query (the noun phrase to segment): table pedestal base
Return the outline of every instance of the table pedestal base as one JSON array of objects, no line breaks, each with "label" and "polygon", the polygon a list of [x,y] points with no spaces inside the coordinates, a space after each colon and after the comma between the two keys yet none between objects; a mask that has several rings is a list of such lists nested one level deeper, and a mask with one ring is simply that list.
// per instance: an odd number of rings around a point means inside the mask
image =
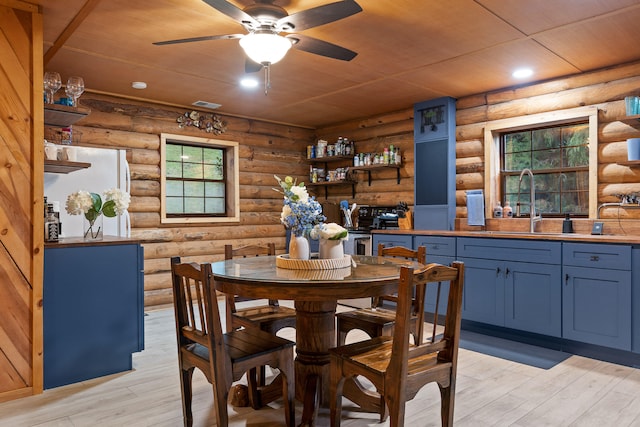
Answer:
[{"label": "table pedestal base", "polygon": [[334,324],[337,301],[316,302],[295,301],[296,313],[296,331],[310,331],[305,335],[296,333],[296,358],[295,363],[296,385],[296,398],[303,402],[303,414],[300,426],[313,426],[319,405],[328,406],[330,401],[329,392],[329,365],[330,359],[328,349],[336,345],[335,329]]}]

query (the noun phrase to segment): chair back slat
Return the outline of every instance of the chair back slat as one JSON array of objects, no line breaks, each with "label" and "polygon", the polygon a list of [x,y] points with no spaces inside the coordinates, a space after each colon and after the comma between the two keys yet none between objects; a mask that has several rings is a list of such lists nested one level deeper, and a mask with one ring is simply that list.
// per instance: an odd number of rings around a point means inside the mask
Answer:
[{"label": "chair back slat", "polygon": [[229,356],[224,349],[223,333],[217,299],[217,295],[212,283],[213,276],[210,264],[180,263],[180,257],[172,258],[173,291],[177,297],[175,305],[178,339],[182,346],[192,342],[208,347],[210,355],[210,363],[218,365],[216,375],[225,374],[231,382],[231,376],[228,367],[232,366]]}]

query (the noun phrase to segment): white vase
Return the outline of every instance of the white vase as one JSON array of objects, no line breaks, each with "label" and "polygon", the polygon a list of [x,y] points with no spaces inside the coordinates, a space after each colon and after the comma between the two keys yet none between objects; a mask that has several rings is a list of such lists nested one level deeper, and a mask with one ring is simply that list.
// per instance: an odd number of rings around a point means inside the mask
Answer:
[{"label": "white vase", "polygon": [[310,249],[309,242],[307,238],[303,236],[298,237],[293,234],[291,234],[289,246],[289,259],[299,259],[306,260],[310,259]]},{"label": "white vase", "polygon": [[344,257],[344,253],[343,244],[342,240],[338,240],[320,239],[319,244],[319,259],[340,259]]}]

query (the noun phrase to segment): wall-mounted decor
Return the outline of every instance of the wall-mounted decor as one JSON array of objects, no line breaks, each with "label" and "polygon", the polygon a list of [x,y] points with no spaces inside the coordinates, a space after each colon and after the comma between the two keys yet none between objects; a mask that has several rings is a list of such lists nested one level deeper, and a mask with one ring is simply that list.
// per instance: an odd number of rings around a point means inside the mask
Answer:
[{"label": "wall-mounted decor", "polygon": [[189,112],[186,112],[177,118],[178,126],[179,128],[183,128],[186,126],[193,126],[212,134],[220,135],[226,131],[226,122],[222,121],[217,115],[213,114],[202,115],[196,111]]}]

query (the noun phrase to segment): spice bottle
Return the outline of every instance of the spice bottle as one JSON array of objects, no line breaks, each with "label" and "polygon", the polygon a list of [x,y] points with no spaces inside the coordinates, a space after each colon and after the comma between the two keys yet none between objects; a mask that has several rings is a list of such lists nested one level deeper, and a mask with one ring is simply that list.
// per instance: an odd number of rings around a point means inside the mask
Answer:
[{"label": "spice bottle", "polygon": [[506,218],[512,218],[513,216],[513,210],[511,206],[510,207],[510,203],[507,199],[505,202],[505,206],[503,208],[503,217]]},{"label": "spice bottle", "polygon": [[493,210],[493,217],[496,218],[502,218],[503,216],[503,209],[500,202],[498,201],[495,206]]}]

